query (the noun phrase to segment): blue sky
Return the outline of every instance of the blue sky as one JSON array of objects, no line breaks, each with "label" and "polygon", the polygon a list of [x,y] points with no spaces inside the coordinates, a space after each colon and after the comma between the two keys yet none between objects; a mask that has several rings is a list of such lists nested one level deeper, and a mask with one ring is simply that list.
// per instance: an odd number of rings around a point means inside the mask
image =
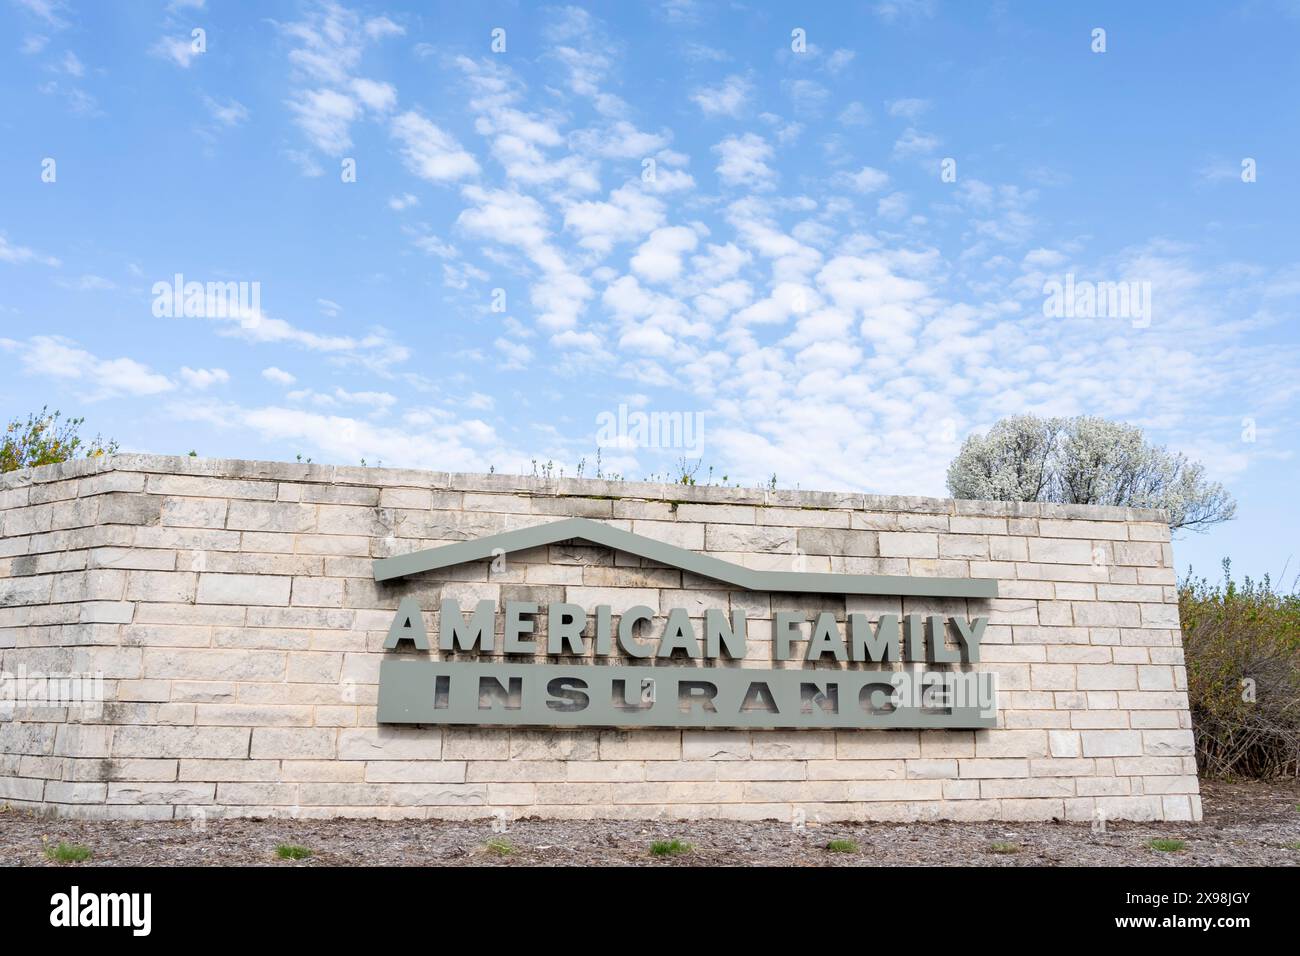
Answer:
[{"label": "blue sky", "polygon": [[[604,470],[635,478],[664,473],[683,455],[743,483],[942,496],[946,466],[966,436],[1011,413],[1093,414],[1143,425],[1155,439],[1203,461],[1240,501],[1237,521],[1175,541],[1177,563],[1213,575],[1225,555],[1244,573],[1300,571],[1295,494],[1300,249],[1296,246],[1300,3],[1265,0],[1218,4],[879,2],[806,4],[667,2],[590,4],[74,2],[0,0],[0,408],[7,418],[49,403],[137,451],[477,470],[531,472],[533,458],[590,474],[599,440]],[[256,282],[257,314],[159,317],[155,282]],[[1046,315],[1044,287],[1064,279],[1150,290],[1147,314]],[[597,421],[626,410],[697,415],[701,440],[687,448],[604,441]]]}]

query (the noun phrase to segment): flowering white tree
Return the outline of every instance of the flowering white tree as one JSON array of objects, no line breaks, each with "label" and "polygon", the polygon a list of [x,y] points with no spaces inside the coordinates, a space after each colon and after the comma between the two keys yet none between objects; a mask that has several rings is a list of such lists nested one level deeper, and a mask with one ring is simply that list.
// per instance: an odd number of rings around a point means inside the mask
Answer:
[{"label": "flowering white tree", "polygon": [[1147,442],[1140,428],[1093,417],[1042,419],[1024,414],[999,420],[986,435],[971,435],[949,467],[947,477],[948,490],[955,498],[1111,505],[1164,509],[1167,513],[1171,529],[1200,529],[1233,518],[1237,504],[1220,483],[1207,481],[1202,464]]}]

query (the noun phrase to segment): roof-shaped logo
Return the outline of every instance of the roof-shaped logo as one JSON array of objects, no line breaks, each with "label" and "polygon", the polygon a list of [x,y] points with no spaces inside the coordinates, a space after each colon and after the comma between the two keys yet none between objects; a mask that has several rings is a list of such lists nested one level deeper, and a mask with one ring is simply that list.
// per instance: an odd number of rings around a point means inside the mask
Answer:
[{"label": "roof-shaped logo", "polygon": [[726,584],[731,587],[750,591],[926,597],[991,598],[998,596],[997,580],[990,579],[754,570],[722,559],[698,553],[588,519],[570,518],[407,554],[379,559],[374,562],[374,578],[380,583],[477,560],[573,540],[579,540],[617,550]]}]

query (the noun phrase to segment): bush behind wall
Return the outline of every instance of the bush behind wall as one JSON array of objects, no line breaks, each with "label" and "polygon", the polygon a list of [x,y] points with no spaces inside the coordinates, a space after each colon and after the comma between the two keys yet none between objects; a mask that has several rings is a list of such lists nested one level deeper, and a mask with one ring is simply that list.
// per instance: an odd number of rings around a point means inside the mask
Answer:
[{"label": "bush behind wall", "polygon": [[1240,585],[1232,581],[1226,560],[1224,582],[1216,584],[1190,577],[1179,584],[1180,608],[1188,677],[1188,687],[1200,772],[1212,776],[1267,777],[1300,774],[1300,593],[1278,593],[1267,577],[1260,583],[1248,578]]}]

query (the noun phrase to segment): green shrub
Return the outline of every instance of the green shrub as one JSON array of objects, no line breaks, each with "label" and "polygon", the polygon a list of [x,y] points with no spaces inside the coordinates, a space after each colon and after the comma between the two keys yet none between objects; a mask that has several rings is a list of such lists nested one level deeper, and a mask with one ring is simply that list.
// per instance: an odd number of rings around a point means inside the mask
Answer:
[{"label": "green shrub", "polygon": [[675,839],[668,841],[656,841],[651,844],[650,853],[655,856],[675,856],[689,853],[692,849],[692,845]]},{"label": "green shrub", "polygon": [[1300,594],[1276,592],[1267,576],[1261,583],[1247,578],[1241,586],[1231,579],[1229,562],[1224,562],[1225,577],[1221,585],[1188,578],[1179,585],[1180,610],[1188,677],[1188,691],[1200,770],[1211,776],[1265,777],[1300,773]]},{"label": "green shrub", "polygon": [[280,859],[301,860],[311,857],[313,852],[310,848],[289,844],[281,844],[276,847],[276,854]]},{"label": "green shrub", "polygon": [[1157,838],[1149,841],[1149,847],[1154,850],[1162,852],[1180,852],[1186,848],[1186,844],[1184,840]]},{"label": "green shrub", "polygon": [[118,447],[117,443],[96,438],[88,440],[82,438],[79,433],[85,419],[77,418],[61,420],[61,413],[44,408],[38,413],[29,415],[25,422],[20,418],[12,419],[0,434],[0,473],[26,468],[64,462],[76,458],[96,457],[115,453]]},{"label": "green shrub", "polygon": [[484,845],[487,852],[497,856],[508,856],[514,853],[515,849],[509,841],[502,838],[495,838],[490,840]]},{"label": "green shrub", "polygon": [[47,858],[55,862],[82,862],[89,859],[92,854],[90,849],[85,846],[60,842],[55,845],[47,845],[45,851]]},{"label": "green shrub", "polygon": [[859,847],[855,841],[847,839],[832,839],[826,845],[826,849],[831,852],[840,853],[856,853]]},{"label": "green shrub", "polygon": [[989,848],[991,853],[1000,854],[1012,854],[1020,852],[1021,848],[1019,845],[1013,842],[1007,842],[999,841],[991,844]]}]

